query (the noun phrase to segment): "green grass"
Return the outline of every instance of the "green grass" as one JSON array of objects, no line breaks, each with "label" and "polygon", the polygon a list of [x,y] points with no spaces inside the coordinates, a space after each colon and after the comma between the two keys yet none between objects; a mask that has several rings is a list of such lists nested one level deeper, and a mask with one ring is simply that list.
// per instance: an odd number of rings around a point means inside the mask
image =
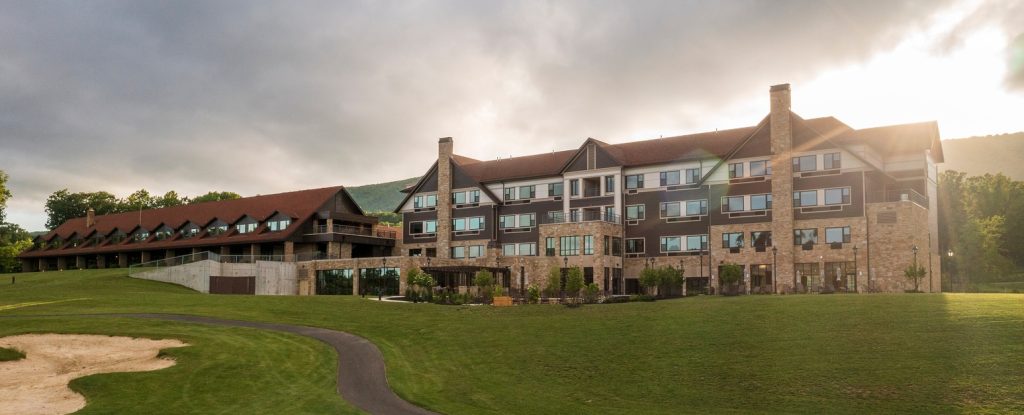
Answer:
[{"label": "green grass", "polygon": [[0,362],[13,361],[22,359],[26,356],[21,352],[19,350],[7,348],[0,348]]},{"label": "green grass", "polygon": [[976,283],[971,285],[971,292],[996,293],[1024,293],[1024,281],[1013,281],[1011,282],[990,282]]},{"label": "green grass", "polygon": [[[584,306],[576,310],[558,306],[468,307],[379,303],[352,297],[265,297],[200,295],[178,286],[128,279],[121,270],[19,274],[18,284],[0,286],[0,315],[129,312],[170,312],[317,326],[348,331],[370,339],[384,351],[391,386],[409,401],[445,413],[742,413],[753,412],[806,413],[941,413],[974,412],[1008,413],[1024,411],[1024,296],[1009,294],[754,296],[735,298],[705,297],[647,303]],[[2,320],[0,334],[47,331],[124,334],[180,338],[194,346],[166,351],[180,362],[166,371],[94,376],[73,384],[89,398],[88,412],[132,412],[132,408],[168,408],[166,412],[321,412],[344,405],[333,395],[333,383],[316,376],[333,375],[333,353],[315,341],[269,332],[127,319],[27,318]],[[146,384],[136,379],[152,379],[152,394],[142,394],[124,385]],[[294,389],[281,389],[301,381],[305,400],[296,403]],[[249,399],[266,402],[243,408],[229,406]],[[245,363],[253,354],[261,360],[256,366]],[[204,368],[216,381],[195,375]]]}]

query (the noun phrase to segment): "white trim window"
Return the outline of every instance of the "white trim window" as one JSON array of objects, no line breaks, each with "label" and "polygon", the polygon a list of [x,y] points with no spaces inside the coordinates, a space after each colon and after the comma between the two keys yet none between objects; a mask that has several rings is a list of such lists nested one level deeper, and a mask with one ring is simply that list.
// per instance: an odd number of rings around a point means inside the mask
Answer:
[{"label": "white trim window", "polygon": [[708,208],[707,199],[701,199],[699,200],[690,200],[685,202],[686,206],[685,215],[688,216],[694,216],[707,215]]},{"label": "white trim window", "polygon": [[484,229],[484,217],[480,216],[478,217],[456,218],[452,219],[453,231],[478,231]]},{"label": "white trim window", "polygon": [[805,191],[795,191],[793,203],[794,207],[799,207],[818,206],[818,194],[817,190],[807,190]]},{"label": "white trim window", "polygon": [[824,190],[824,204],[827,205],[851,204],[850,187],[843,187],[841,188],[829,188]]},{"label": "white trim window", "polygon": [[817,171],[817,155],[806,155],[804,156],[793,157],[793,172],[802,172]]},{"label": "white trim window", "polygon": [[436,234],[437,222],[436,220],[425,220],[423,221],[417,221],[409,223],[409,231],[410,235]]},{"label": "white trim window", "polygon": [[267,222],[268,228],[271,232],[284,231],[291,223],[291,218],[281,218],[276,220],[272,220]]},{"label": "white trim window", "polygon": [[827,244],[840,243],[847,243],[851,242],[851,233],[849,225],[844,227],[829,227],[825,228],[825,241]]},{"label": "white trim window", "polygon": [[660,172],[659,178],[659,182],[660,186],[671,186],[680,184],[680,171],[676,170],[674,171],[668,171]]},{"label": "white trim window", "polygon": [[426,195],[418,195],[414,196],[413,203],[414,209],[428,208],[437,207],[437,194],[428,194]]},{"label": "white trim window", "polygon": [[641,189],[644,187],[644,174],[625,175],[625,186],[626,190]]},{"label": "white trim window", "polygon": [[701,170],[698,168],[692,168],[690,169],[686,169],[685,172],[686,180],[686,184],[694,184],[700,182]]},{"label": "white trim window", "polygon": [[645,204],[637,204],[635,205],[630,205],[626,206],[626,220],[645,220]]},{"label": "white trim window", "polygon": [[744,177],[744,163],[739,162],[737,163],[730,163],[728,166],[728,177],[731,179],[736,178],[740,178]]},{"label": "white trim window", "polygon": [[517,248],[518,248],[517,254],[520,256],[537,256],[537,243],[519,243]]},{"label": "white trim window", "polygon": [[676,218],[682,216],[681,205],[682,202],[662,202],[660,205],[660,218]]},{"label": "white trim window", "polygon": [[745,196],[724,196],[722,199],[722,212],[741,212],[745,210]]},{"label": "white trim window", "polygon": [[758,195],[750,195],[750,210],[754,211],[767,210],[772,210],[772,194],[760,194]]},{"label": "white trim window", "polygon": [[708,249],[708,234],[700,234],[698,235],[690,235],[686,236],[686,251],[703,251]]},{"label": "white trim window", "polygon": [[771,176],[771,166],[769,160],[760,160],[758,161],[751,161],[749,164],[749,175],[752,177]]},{"label": "white trim window", "polygon": [[645,238],[626,238],[625,241],[625,248],[627,254],[641,254],[645,253]]},{"label": "white trim window", "polygon": [[452,193],[452,203],[457,205],[468,204],[474,204],[480,202],[480,190],[469,190],[467,191],[460,191]]},{"label": "white trim window", "polygon": [[664,236],[660,238],[660,250],[662,253],[681,252],[682,250],[682,237],[678,236]]}]

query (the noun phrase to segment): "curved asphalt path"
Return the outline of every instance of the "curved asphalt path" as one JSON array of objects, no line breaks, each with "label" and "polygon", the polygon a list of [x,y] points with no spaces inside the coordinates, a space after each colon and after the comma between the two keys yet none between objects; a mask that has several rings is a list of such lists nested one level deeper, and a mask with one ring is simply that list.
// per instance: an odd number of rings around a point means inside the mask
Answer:
[{"label": "curved asphalt path", "polygon": [[[221,319],[190,315],[133,313],[131,314],[111,314],[59,315],[63,317],[122,317],[164,320],[234,327],[243,327],[277,331],[291,333],[313,338],[328,344],[336,350],[338,358],[337,392],[347,401],[362,410],[372,414],[436,414],[413,405],[397,396],[390,388],[387,382],[385,365],[380,351],[374,344],[363,338],[344,332],[312,327],[283,324]],[[54,317],[58,315],[18,315],[5,317]]]}]

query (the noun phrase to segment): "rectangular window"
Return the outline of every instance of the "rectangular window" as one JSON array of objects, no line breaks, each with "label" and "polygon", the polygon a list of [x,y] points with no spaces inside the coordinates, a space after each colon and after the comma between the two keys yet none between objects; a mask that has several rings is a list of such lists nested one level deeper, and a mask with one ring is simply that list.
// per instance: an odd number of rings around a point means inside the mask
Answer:
[{"label": "rectangular window", "polygon": [[644,175],[640,174],[635,175],[631,175],[625,176],[625,185],[626,189],[640,189],[644,187]]},{"label": "rectangular window", "polygon": [[571,180],[570,181],[570,195],[573,196],[579,196],[580,192],[579,193],[580,188],[579,184],[580,184],[578,179],[573,179]]},{"label": "rectangular window", "polygon": [[546,250],[545,255],[548,256],[554,256],[555,254],[555,238],[553,237],[547,237],[546,240]]},{"label": "rectangular window", "polygon": [[437,203],[437,197],[436,193],[431,195],[419,195],[414,197],[414,208],[425,208],[436,207]]},{"label": "rectangular window", "polygon": [[730,163],[728,166],[729,178],[742,178],[744,174],[744,163]]},{"label": "rectangular window", "polygon": [[771,231],[756,231],[751,233],[752,246],[757,247],[764,247],[773,246],[771,234]]},{"label": "rectangular window", "polygon": [[622,256],[622,239],[618,237],[611,237],[611,247],[612,245],[611,254],[614,256]]},{"label": "rectangular window", "polygon": [[730,196],[725,198],[725,212],[741,212],[745,210],[745,202],[743,196]]},{"label": "rectangular window", "polygon": [[662,202],[660,206],[661,218],[672,218],[681,216],[681,206],[680,202]]},{"label": "rectangular window", "polygon": [[795,229],[794,232],[794,245],[817,244],[817,229]]},{"label": "rectangular window", "polygon": [[463,218],[452,219],[453,223],[453,231],[462,231],[466,230],[466,220],[467,219]]},{"label": "rectangular window", "polygon": [[452,193],[452,203],[455,204],[463,204],[467,203],[466,198],[466,192],[456,192]]},{"label": "rectangular window", "polygon": [[605,192],[608,193],[613,193],[615,190],[615,181],[614,176],[605,176]]},{"label": "rectangular window", "polygon": [[823,161],[823,169],[827,170],[832,169],[841,169],[841,153],[835,152],[837,153],[832,153],[824,154]]},{"label": "rectangular window", "polygon": [[507,257],[510,256],[515,256],[516,254],[516,244],[503,244],[502,247],[502,255]]},{"label": "rectangular window", "polygon": [[809,191],[800,191],[794,192],[794,207],[817,206],[817,190],[811,190]]},{"label": "rectangular window", "polygon": [[499,228],[503,229],[514,228],[516,227],[515,221],[516,219],[516,215],[500,215],[499,218]]},{"label": "rectangular window", "polygon": [[504,200],[508,201],[513,200],[515,200],[516,194],[516,188],[514,187],[507,187],[509,188],[504,188]]},{"label": "rectangular window", "polygon": [[632,254],[645,253],[645,239],[641,238],[633,238],[631,239],[626,239],[626,254]]},{"label": "rectangular window", "polygon": [[708,237],[705,233],[704,235],[690,235],[686,237],[686,251],[702,251],[707,250],[708,246]]},{"label": "rectangular window", "polygon": [[548,184],[548,197],[563,196],[563,188],[564,186],[562,182],[552,183]]},{"label": "rectangular window", "polygon": [[699,182],[701,173],[699,168],[694,168],[690,169],[686,169],[686,184],[694,184]]},{"label": "rectangular window", "polygon": [[680,171],[669,171],[665,172],[660,172],[660,186],[671,186],[680,184]]},{"label": "rectangular window", "polygon": [[825,205],[848,204],[850,203],[850,188],[846,187],[842,188],[832,188],[824,190],[824,199]]},{"label": "rectangular window", "polygon": [[767,210],[771,209],[772,199],[771,194],[763,194],[759,195],[751,195],[750,208],[752,210]]},{"label": "rectangular window", "polygon": [[480,191],[478,190],[474,190],[467,192],[468,194],[468,202],[471,203],[479,203],[480,201]]},{"label": "rectangular window", "polygon": [[484,229],[484,217],[472,217],[467,219],[468,230],[480,230]]},{"label": "rectangular window", "polygon": [[771,168],[768,160],[763,160],[761,161],[754,161],[750,162],[750,176],[753,177],[764,176],[771,175]]},{"label": "rectangular window", "polygon": [[530,199],[535,198],[536,194],[536,186],[531,185],[529,186],[521,186],[518,188],[519,192],[519,199]]},{"label": "rectangular window", "polygon": [[474,245],[468,247],[468,258],[476,258],[484,256],[484,245]]},{"label": "rectangular window", "polygon": [[583,238],[583,255],[594,255],[594,237],[591,235],[585,235]]},{"label": "rectangular window", "polygon": [[682,251],[681,244],[681,237],[676,236],[674,237],[661,237],[660,240],[661,248],[661,252],[678,252]]},{"label": "rectangular window", "polygon": [[244,224],[240,224],[236,225],[236,229],[238,233],[242,234],[249,233],[255,230],[256,226],[256,223],[248,223]]},{"label": "rectangular window", "polygon": [[813,171],[817,170],[817,155],[809,155],[807,156],[793,157],[793,172],[800,172]]},{"label": "rectangular window", "polygon": [[424,233],[436,233],[436,230],[437,224],[436,220],[429,220],[421,222],[423,223],[423,227]]},{"label": "rectangular window", "polygon": [[458,246],[460,247],[452,247],[451,250],[451,258],[456,259],[462,259],[466,257],[466,247]]},{"label": "rectangular window", "polygon": [[640,204],[638,205],[630,205],[626,207],[626,220],[645,220],[645,205]]},{"label": "rectangular window", "polygon": [[707,215],[707,200],[701,199],[703,200],[696,200],[686,201],[686,216],[692,216]]},{"label": "rectangular window", "polygon": [[579,255],[581,242],[581,237],[577,236],[564,236],[560,238],[560,256],[572,256]]},{"label": "rectangular window", "polygon": [[530,213],[528,214],[520,214],[518,217],[518,227],[532,227],[535,225],[536,221],[535,217],[535,213]]},{"label": "rectangular window", "polygon": [[826,244],[839,243],[849,243],[851,240],[850,227],[842,227],[826,228]]},{"label": "rectangular window", "polygon": [[536,256],[537,254],[536,248],[537,248],[536,243],[519,243],[518,246],[518,255],[523,256]]},{"label": "rectangular window", "polygon": [[722,248],[742,248],[743,244],[744,235],[741,231],[736,233],[723,233]]}]

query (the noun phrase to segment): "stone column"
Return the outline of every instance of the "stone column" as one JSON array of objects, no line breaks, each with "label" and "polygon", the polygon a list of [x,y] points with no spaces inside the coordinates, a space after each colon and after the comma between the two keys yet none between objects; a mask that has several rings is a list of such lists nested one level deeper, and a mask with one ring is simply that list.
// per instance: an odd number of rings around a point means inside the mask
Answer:
[{"label": "stone column", "polygon": [[292,262],[295,260],[294,251],[294,242],[290,241],[286,241],[284,244],[284,262]]},{"label": "stone column", "polygon": [[79,255],[75,257],[75,263],[76,261],[75,268],[78,269],[85,269],[86,267],[86,258],[83,256]]},{"label": "stone column", "polygon": [[328,258],[332,258],[333,259],[337,258],[341,258],[341,242],[328,242],[327,247],[327,254]]},{"label": "stone column", "polygon": [[118,266],[121,268],[127,268],[128,266],[128,254],[123,252],[118,254]]},{"label": "stone column", "polygon": [[151,257],[151,256],[150,252],[146,251],[143,251],[140,253],[141,257],[141,262],[145,263],[146,262],[150,261]]},{"label": "stone column", "polygon": [[770,138],[772,174],[771,178],[772,194],[772,236],[773,244],[777,249],[777,262],[775,278],[780,287],[794,288],[794,267],[793,224],[794,216],[792,199],[793,195],[792,144],[793,139],[791,119],[791,93],[788,83],[770,87]]},{"label": "stone column", "polygon": [[250,251],[249,253],[251,256],[254,264],[257,258],[260,254],[261,253],[259,244],[250,244]]},{"label": "stone column", "polygon": [[451,189],[452,175],[451,158],[453,154],[453,142],[451,137],[439,138],[439,148],[437,164],[438,168],[437,199],[437,229],[436,246],[438,258],[450,258],[450,246],[452,229],[451,200]]},{"label": "stone column", "polygon": [[338,243],[339,247],[339,258],[348,259],[352,258],[352,253],[353,247],[351,243]]},{"label": "stone column", "polygon": [[104,269],[107,267],[106,262],[106,256],[102,254],[100,254],[96,256],[96,260],[97,268],[100,269]]},{"label": "stone column", "polygon": [[360,269],[357,264],[353,266],[352,279],[353,277],[353,295],[360,295],[361,291],[360,290],[360,273],[361,275]]},{"label": "stone column", "polygon": [[39,258],[37,262],[39,271],[46,271],[47,269],[47,263],[44,258]]},{"label": "stone column", "polygon": [[59,270],[63,270],[67,268],[67,258],[62,256],[57,258],[57,269]]}]

